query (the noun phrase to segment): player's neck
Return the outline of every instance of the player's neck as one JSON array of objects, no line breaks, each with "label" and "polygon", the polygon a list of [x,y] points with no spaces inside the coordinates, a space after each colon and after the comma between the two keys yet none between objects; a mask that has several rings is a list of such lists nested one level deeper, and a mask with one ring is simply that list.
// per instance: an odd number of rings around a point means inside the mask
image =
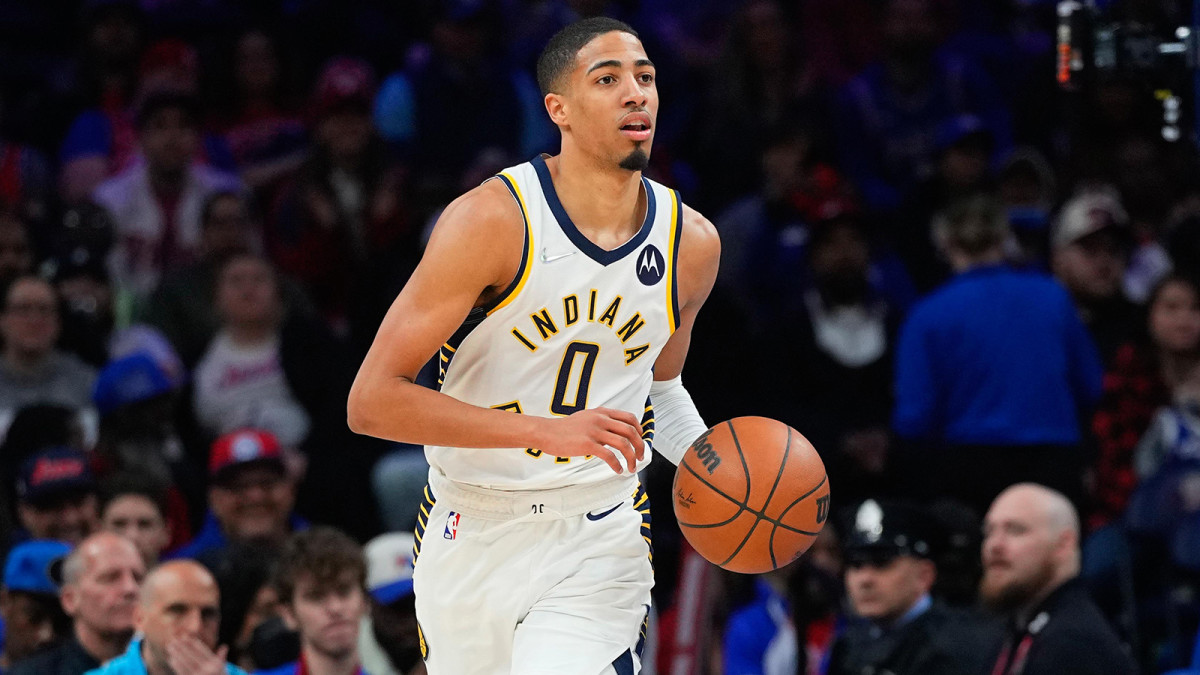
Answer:
[{"label": "player's neck", "polygon": [[563,153],[547,161],[555,190],[566,211],[580,232],[602,248],[609,249],[615,248],[626,241],[636,233],[644,220],[646,207],[641,178],[641,173],[618,168],[601,168],[581,153]]}]

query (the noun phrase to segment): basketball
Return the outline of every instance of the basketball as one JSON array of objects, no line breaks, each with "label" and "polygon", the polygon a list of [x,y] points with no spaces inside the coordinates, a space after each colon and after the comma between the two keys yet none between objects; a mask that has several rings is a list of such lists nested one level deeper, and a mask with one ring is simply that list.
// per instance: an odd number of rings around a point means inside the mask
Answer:
[{"label": "basketball", "polygon": [[779,421],[760,417],[739,417],[720,423],[702,434],[688,449],[677,469],[673,487],[674,509],[681,531],[694,549],[707,560],[729,571],[752,574],[767,572],[787,565],[808,549],[821,530],[829,514],[830,491],[824,464],[816,450],[800,433]]}]

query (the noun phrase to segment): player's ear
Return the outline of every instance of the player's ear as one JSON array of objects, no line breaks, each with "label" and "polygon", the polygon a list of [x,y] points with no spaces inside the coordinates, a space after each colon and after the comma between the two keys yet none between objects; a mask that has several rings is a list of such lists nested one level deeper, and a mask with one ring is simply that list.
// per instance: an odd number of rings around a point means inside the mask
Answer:
[{"label": "player's ear", "polygon": [[567,121],[567,105],[565,97],[561,94],[552,92],[545,95],[544,100],[544,104],[551,120],[555,125],[561,127],[568,126]]}]

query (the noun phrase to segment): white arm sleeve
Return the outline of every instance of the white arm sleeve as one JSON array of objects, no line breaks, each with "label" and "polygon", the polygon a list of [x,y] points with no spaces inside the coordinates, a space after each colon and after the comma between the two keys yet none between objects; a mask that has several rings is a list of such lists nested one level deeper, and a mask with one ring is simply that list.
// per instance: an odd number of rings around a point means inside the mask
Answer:
[{"label": "white arm sleeve", "polygon": [[687,450],[695,440],[708,429],[689,394],[682,384],[681,376],[665,381],[654,381],[650,389],[650,396],[655,422],[655,431],[652,446],[660,454],[677,466]]}]

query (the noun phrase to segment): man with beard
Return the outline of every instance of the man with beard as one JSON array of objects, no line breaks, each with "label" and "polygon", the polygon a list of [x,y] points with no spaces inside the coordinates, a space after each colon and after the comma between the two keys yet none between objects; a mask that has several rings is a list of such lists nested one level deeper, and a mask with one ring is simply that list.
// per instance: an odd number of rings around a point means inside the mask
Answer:
[{"label": "man with beard", "polygon": [[225,662],[226,647],[216,647],[220,620],[218,587],[211,574],[201,565],[192,561],[172,561],[155,568],[146,578],[135,613],[135,623],[140,636],[132,641],[123,655],[88,673],[94,675],[246,675],[241,669]]},{"label": "man with beard", "polygon": [[829,675],[866,675],[886,672],[895,675],[958,675],[981,672],[986,668],[984,647],[992,642],[982,622],[967,613],[946,608],[930,596],[938,572],[932,558],[934,541],[930,515],[911,505],[867,500],[858,507],[844,542],[845,584],[851,608],[857,618],[834,643],[828,670]]},{"label": "man with beard", "polygon": [[362,619],[368,611],[367,564],[361,548],[345,534],[329,527],[320,527],[295,535],[289,540],[277,565],[274,584],[286,623],[298,630],[302,651],[298,661],[269,671],[260,671],[261,675],[367,675],[360,665],[358,642]]},{"label": "man with beard", "polygon": [[1065,495],[1033,483],[1020,483],[1005,490],[993,502],[985,517],[982,556],[984,574],[980,589],[981,600],[992,609],[1005,614],[1009,623],[1007,638],[993,661],[992,675],[1130,675],[1138,670],[1077,577],[1080,569],[1079,522],[1075,509]]},{"label": "man with beard", "polygon": [[115,534],[102,532],[88,537],[63,560],[61,567],[52,567],[52,576],[57,576],[61,583],[60,601],[63,609],[73,621],[72,637],[57,647],[19,662],[9,671],[9,675],[79,675],[121,654],[134,634],[134,611],[145,570],[141,556],[131,542]]}]

